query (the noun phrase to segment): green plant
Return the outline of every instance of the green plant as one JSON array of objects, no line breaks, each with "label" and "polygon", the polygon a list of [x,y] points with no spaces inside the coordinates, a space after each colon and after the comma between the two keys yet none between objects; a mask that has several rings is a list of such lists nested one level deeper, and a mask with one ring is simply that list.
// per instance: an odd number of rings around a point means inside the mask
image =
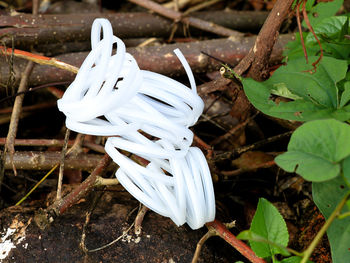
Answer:
[{"label": "green plant", "polygon": [[[288,172],[296,172],[305,179],[312,182],[312,195],[315,203],[325,217],[326,222],[307,249],[300,253],[287,248],[288,240],[288,234],[283,219],[275,208],[266,199],[260,199],[257,210],[249,230],[241,232],[238,237],[249,241],[252,248],[258,256],[277,262],[289,263],[294,262],[306,263],[320,239],[327,232],[331,248],[333,263],[339,263],[350,262],[350,128],[349,124],[350,116],[350,74],[348,70],[350,62],[350,40],[349,19],[348,15],[332,16],[339,8],[343,1],[335,0],[333,2],[314,5],[315,1],[308,1],[303,7],[311,13],[318,16],[310,16],[311,31],[308,33],[296,34],[296,40],[288,44],[285,54],[286,65],[282,66],[274,72],[273,76],[263,82],[257,82],[251,79],[242,79],[244,90],[251,103],[259,110],[268,115],[284,119],[306,122],[295,130],[290,140],[287,151],[275,158],[275,163]],[[275,257],[279,254],[288,257],[279,262]],[[299,7],[303,6],[300,1],[296,1]],[[305,60],[305,49],[308,56]],[[276,220],[271,222],[271,216]]]}]

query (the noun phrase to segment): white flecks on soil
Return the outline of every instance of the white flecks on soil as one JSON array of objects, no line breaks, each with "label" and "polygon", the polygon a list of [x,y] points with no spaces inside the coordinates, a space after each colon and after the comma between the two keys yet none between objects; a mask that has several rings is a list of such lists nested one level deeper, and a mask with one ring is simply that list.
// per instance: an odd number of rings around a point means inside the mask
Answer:
[{"label": "white flecks on soil", "polygon": [[12,248],[14,248],[16,247],[14,243],[12,242],[11,237],[16,231],[16,229],[14,229],[8,228],[5,234],[6,235],[1,236],[0,251],[0,262],[7,257]]}]

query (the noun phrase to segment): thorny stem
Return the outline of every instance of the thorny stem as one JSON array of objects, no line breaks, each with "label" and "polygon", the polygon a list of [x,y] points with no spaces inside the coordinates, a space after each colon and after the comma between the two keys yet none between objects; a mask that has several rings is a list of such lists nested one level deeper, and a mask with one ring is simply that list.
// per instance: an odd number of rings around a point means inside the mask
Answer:
[{"label": "thorny stem", "polygon": [[307,262],[311,255],[313,251],[320,241],[332,223],[339,215],[342,209],[350,196],[350,191],[348,191],[341,201],[337,206],[320,230],[317,234],[316,236],[308,247],[303,253],[303,256],[300,262],[301,263],[307,263]]}]

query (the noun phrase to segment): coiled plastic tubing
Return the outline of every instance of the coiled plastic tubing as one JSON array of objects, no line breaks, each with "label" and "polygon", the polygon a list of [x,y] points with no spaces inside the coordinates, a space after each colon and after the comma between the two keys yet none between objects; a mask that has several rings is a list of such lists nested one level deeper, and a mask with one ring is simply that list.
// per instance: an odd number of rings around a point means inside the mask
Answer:
[{"label": "coiled plastic tubing", "polygon": [[[215,216],[215,199],[212,181],[207,162],[202,152],[196,147],[191,147],[193,139],[193,134],[189,127],[195,124],[203,110],[204,105],[197,93],[193,74],[185,58],[177,48],[174,52],[184,67],[189,78],[191,88],[163,75],[139,69],[136,60],[126,50],[124,43],[113,34],[111,25],[108,20],[99,18],[95,20],[92,26],[91,37],[92,50],[83,63],[75,79],[58,102],[58,107],[66,116],[66,127],[80,133],[104,136],[114,136],[107,139],[104,149],[119,166],[116,176],[121,184],[137,199],[147,207],[164,216],[171,218],[177,226],[187,223],[193,229],[201,228],[206,222],[214,221]],[[148,161],[148,166],[142,166],[123,154],[120,150],[137,155]],[[113,45],[117,47],[114,54]]]}]

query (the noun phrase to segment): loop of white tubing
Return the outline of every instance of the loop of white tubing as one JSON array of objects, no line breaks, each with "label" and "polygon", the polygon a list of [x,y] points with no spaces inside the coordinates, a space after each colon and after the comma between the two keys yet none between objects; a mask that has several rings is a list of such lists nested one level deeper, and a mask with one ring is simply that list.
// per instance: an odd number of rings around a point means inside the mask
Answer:
[{"label": "loop of white tubing", "polygon": [[[58,102],[58,108],[67,116],[66,123],[67,128],[82,133],[103,136],[116,136],[108,138],[104,149],[119,166],[116,175],[121,184],[137,199],[147,207],[162,215],[171,218],[177,226],[186,223],[193,229],[201,228],[206,222],[214,221],[215,216],[215,199],[210,172],[204,154],[196,147],[190,147],[193,140],[193,133],[188,128],[195,124],[203,110],[204,105],[197,93],[193,74],[184,56],[177,48],[174,52],[182,64],[189,78],[191,88],[165,76],[144,70],[140,70],[134,58],[126,51],[124,43],[118,38],[113,35],[112,27],[107,19],[95,19],[92,27],[91,36],[92,50],[83,63],[75,79]],[[145,167],[138,164],[118,151],[122,150],[142,157],[149,164]],[[117,51],[113,53],[112,47],[116,43]]]}]

